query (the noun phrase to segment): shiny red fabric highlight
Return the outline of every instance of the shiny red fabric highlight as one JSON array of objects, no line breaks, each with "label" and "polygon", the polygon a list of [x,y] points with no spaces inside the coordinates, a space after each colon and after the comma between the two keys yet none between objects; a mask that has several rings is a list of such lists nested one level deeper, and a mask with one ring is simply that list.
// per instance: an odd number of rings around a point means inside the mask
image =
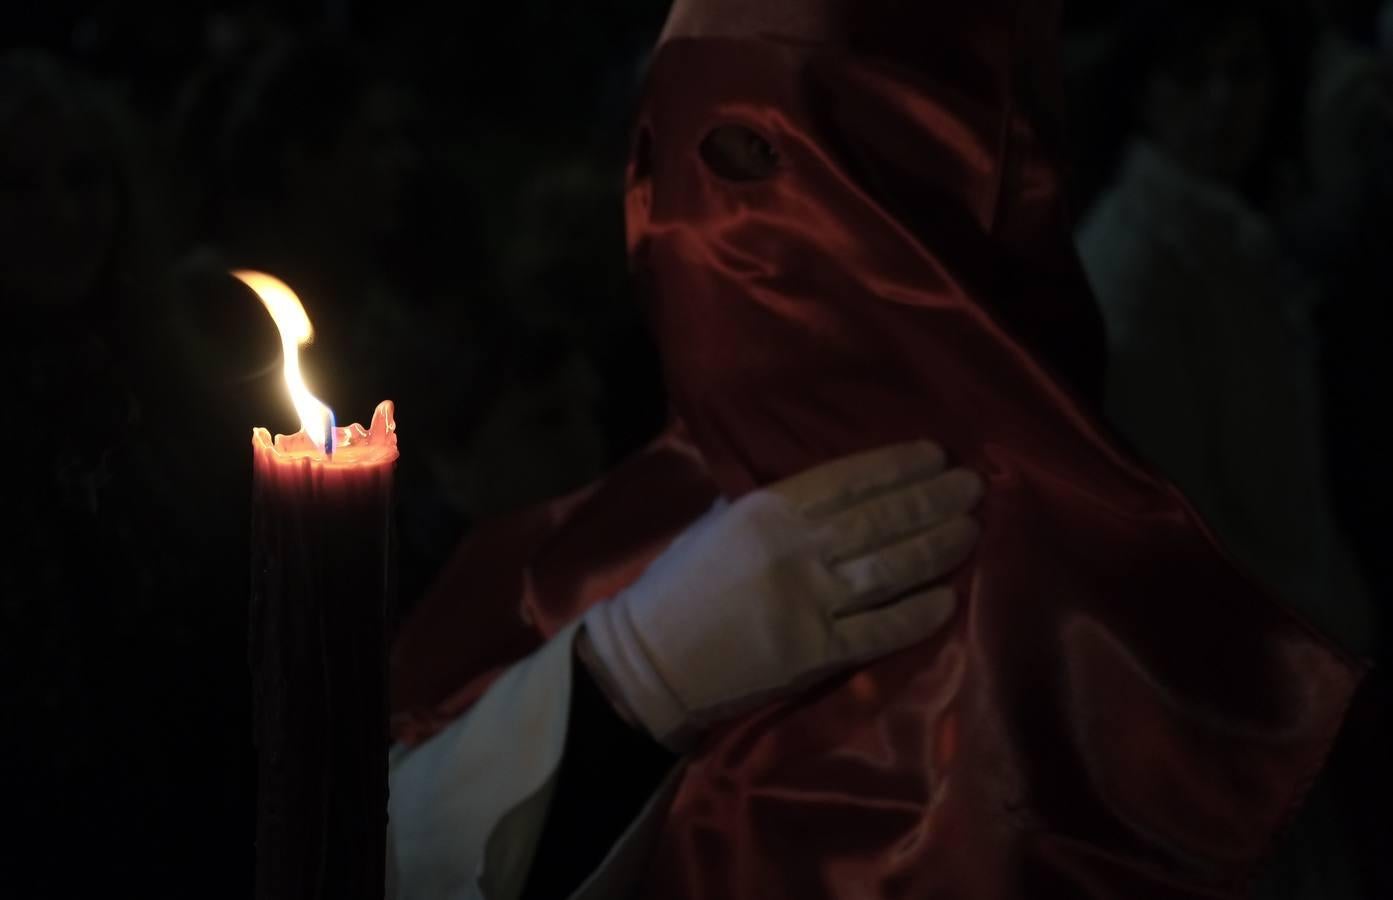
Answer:
[{"label": "shiny red fabric highlight", "polygon": [[[1043,5],[996,0],[975,4],[824,3],[845,41],[815,29],[779,36],[777,1],[749,35],[714,27],[699,1],[681,4],[650,71],[628,201],[630,247],[648,302],[678,423],[651,448],[581,495],[484,532],[470,541],[397,643],[394,666],[398,737],[418,740],[472,702],[494,667],[623,587],[719,492],[731,498],[831,458],[896,441],[929,436],[988,479],[981,547],[957,581],[963,608],[944,635],[712,734],[688,768],[640,896],[692,900],[816,900],[820,898],[1171,898],[1240,896],[1266,848],[1321,766],[1362,671],[1236,571],[1179,493],[1123,449],[1095,414],[1102,360],[1097,318],[1074,255],[1045,118]],[[761,133],[780,154],[772,180],[728,183],[705,168],[697,148],[714,127],[735,122]],[[520,604],[536,631],[520,637]]]}]

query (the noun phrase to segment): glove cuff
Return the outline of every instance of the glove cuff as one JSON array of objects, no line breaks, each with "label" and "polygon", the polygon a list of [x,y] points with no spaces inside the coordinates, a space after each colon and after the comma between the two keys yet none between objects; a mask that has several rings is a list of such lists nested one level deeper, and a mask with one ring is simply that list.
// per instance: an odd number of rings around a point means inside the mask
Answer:
[{"label": "glove cuff", "polygon": [[687,742],[684,734],[687,716],[684,706],[653,665],[651,654],[631,620],[623,594],[613,600],[595,605],[584,615],[583,623],[595,661],[604,671],[596,676],[604,679],[619,692],[623,700],[645,729],[658,741],[671,749],[681,751]]}]

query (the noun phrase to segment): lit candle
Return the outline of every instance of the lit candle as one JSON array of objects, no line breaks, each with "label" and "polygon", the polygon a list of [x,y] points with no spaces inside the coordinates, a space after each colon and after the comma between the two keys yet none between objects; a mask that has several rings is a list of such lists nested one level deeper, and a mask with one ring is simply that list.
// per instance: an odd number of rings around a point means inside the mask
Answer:
[{"label": "lit candle", "polygon": [[250,658],[255,694],[255,735],[258,757],[257,900],[383,900],[387,797],[386,666],[386,614],[392,587],[392,487],[397,448],[392,402],[379,403],[369,427],[335,428],[331,410],[308,391],[300,372],[298,352],[314,335],[308,318],[296,295],[279,280],[259,273],[238,272],[234,275],[255,291],[276,322],[282,338],[286,384],[302,424],[299,433],[272,437],[265,428],[253,428],[253,494]]}]

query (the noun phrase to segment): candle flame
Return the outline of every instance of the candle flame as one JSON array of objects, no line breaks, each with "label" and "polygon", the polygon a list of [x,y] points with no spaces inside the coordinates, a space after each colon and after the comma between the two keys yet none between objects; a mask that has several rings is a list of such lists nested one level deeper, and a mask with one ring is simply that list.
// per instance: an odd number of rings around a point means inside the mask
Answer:
[{"label": "candle flame", "polygon": [[332,411],[309,391],[304,381],[300,365],[299,348],[313,342],[314,330],[299,298],[285,283],[274,277],[260,272],[241,270],[231,274],[256,293],[276,324],[282,340],[284,378],[294,406],[299,416],[302,430],[324,454],[332,454],[334,434]]}]

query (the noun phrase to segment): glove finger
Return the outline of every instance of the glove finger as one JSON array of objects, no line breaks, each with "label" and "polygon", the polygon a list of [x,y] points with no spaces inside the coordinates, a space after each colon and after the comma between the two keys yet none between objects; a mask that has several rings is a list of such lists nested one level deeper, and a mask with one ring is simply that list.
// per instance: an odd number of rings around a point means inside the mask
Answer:
[{"label": "glove finger", "polygon": [[833,516],[826,527],[827,560],[833,564],[864,555],[944,524],[973,510],[980,501],[984,490],[982,479],[975,473],[964,469],[956,469],[931,480],[897,488]]},{"label": "glove finger", "polygon": [[889,604],[876,609],[836,620],[833,629],[834,639],[844,660],[849,663],[859,663],[871,661],[933,637],[952,619],[957,605],[956,591],[950,586],[941,586],[909,594]]},{"label": "glove finger", "polygon": [[918,441],[881,448],[838,460],[816,467],[771,486],[769,490],[781,496],[806,517],[815,519],[834,513],[895,486],[932,477],[943,472],[946,467],[946,456],[940,446],[928,441]]},{"label": "glove finger", "polygon": [[852,615],[885,604],[893,598],[941,579],[962,564],[973,551],[980,535],[980,526],[972,518],[961,516],[929,531],[831,566],[832,571],[843,579],[850,590],[834,599],[833,617]]}]

